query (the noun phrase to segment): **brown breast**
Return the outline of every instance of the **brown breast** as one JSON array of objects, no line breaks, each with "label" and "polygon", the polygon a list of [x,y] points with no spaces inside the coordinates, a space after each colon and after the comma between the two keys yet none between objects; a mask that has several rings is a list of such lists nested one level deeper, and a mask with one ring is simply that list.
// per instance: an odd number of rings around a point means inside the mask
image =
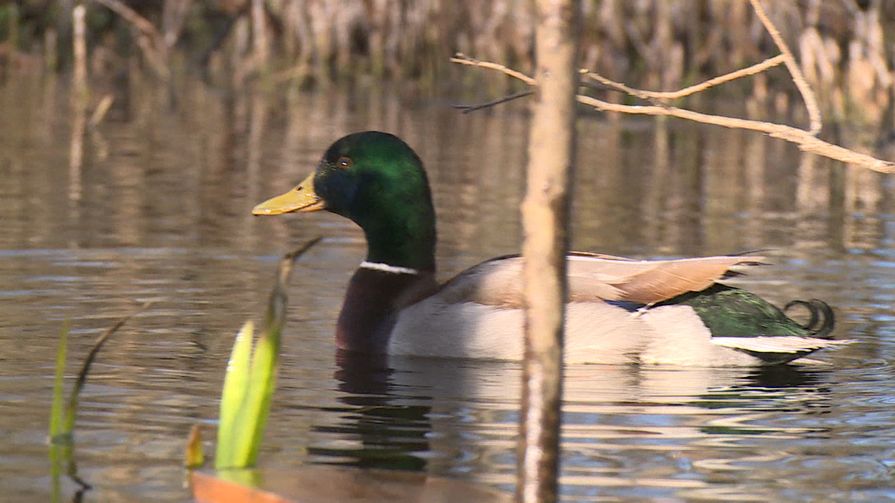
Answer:
[{"label": "brown breast", "polygon": [[438,288],[432,272],[423,272],[412,274],[394,273],[364,268],[359,268],[351,277],[337,325],[336,336],[337,346],[342,350],[371,353],[385,353],[388,345],[388,338],[399,310],[433,293]]}]

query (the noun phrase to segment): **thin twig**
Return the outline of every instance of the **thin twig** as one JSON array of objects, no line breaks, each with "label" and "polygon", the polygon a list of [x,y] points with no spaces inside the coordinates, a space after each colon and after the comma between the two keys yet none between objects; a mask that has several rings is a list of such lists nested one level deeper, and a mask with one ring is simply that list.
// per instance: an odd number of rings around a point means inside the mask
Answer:
[{"label": "thin twig", "polygon": [[755,11],[757,16],[770,35],[774,42],[785,58],[784,62],[791,75],[793,81],[803,98],[809,117],[809,128],[808,132],[812,135],[817,135],[820,131],[822,127],[822,121],[820,109],[815,96],[810,87],[807,83],[792,53],[786,44],[781,35],[769,18],[759,0],[750,0],[751,5]]},{"label": "thin twig", "polygon": [[[890,174],[895,173],[895,163],[878,159],[871,156],[820,140],[811,132],[793,127],[774,123],[707,114],[670,106],[637,106],[609,103],[589,96],[577,95],[577,101],[601,111],[643,115],[666,116],[729,128],[755,131],[796,144],[802,150],[846,163],[853,164],[879,172]],[[529,85],[535,85],[534,79],[522,73],[502,65],[458,55],[450,61],[462,64],[491,69],[515,78]]]},{"label": "thin twig", "polygon": [[514,100],[532,95],[535,92],[531,90],[526,90],[520,92],[487,102],[474,105],[469,105],[459,104],[451,105],[453,108],[461,110],[464,114],[479,110],[488,108]]},{"label": "thin twig", "polygon": [[676,91],[653,91],[631,88],[621,83],[613,81],[595,72],[584,69],[580,70],[581,74],[586,77],[606,86],[646,100],[652,99],[667,100],[679,99],[740,78],[754,75],[785,62],[785,56],[781,54],[748,67],[740,69]]}]

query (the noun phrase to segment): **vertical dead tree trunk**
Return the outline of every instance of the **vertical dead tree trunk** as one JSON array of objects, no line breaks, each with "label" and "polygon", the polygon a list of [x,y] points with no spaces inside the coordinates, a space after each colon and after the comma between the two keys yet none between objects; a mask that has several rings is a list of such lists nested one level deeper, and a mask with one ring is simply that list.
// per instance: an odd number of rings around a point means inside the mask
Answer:
[{"label": "vertical dead tree trunk", "polygon": [[580,4],[578,0],[537,0],[536,69],[537,90],[529,138],[527,191],[522,210],[525,238],[523,246],[524,265],[524,288],[526,303],[524,380],[516,499],[521,502],[548,502],[557,500],[562,382],[562,353],[565,301],[567,296],[565,255],[568,247],[567,225],[570,202],[569,189],[574,153],[575,96],[578,78],[576,71]]}]

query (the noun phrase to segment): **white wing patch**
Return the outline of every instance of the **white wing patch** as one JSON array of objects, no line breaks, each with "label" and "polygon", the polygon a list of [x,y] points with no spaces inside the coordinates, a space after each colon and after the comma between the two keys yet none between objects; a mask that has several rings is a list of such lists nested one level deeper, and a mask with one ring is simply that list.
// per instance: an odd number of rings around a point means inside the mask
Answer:
[{"label": "white wing patch", "polygon": [[[505,308],[471,302],[457,304],[443,302],[436,295],[402,310],[390,337],[389,353],[403,355],[510,360],[521,360],[524,352],[524,314],[521,309]],[[623,309],[603,303],[573,303],[568,304],[566,326],[565,363],[593,363],[620,364],[634,362],[645,340],[653,332],[644,322]]]},{"label": "white wing patch", "polygon": [[655,336],[651,338],[639,358],[642,363],[650,365],[675,365],[699,367],[738,366],[753,366],[760,363],[758,359],[745,353],[713,345],[710,341],[712,337],[710,332],[693,309],[688,306],[662,306],[645,311],[640,317],[653,329]]}]

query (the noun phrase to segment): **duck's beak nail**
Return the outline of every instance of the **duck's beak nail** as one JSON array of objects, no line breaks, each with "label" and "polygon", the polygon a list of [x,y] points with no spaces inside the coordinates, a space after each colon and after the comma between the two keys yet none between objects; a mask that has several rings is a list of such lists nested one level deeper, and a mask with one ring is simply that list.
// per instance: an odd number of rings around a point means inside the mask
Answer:
[{"label": "duck's beak nail", "polygon": [[315,193],[314,186],[314,172],[296,187],[285,193],[267,200],[255,206],[252,211],[253,215],[275,215],[299,211],[302,212],[309,212],[322,210],[326,208],[325,202]]}]

